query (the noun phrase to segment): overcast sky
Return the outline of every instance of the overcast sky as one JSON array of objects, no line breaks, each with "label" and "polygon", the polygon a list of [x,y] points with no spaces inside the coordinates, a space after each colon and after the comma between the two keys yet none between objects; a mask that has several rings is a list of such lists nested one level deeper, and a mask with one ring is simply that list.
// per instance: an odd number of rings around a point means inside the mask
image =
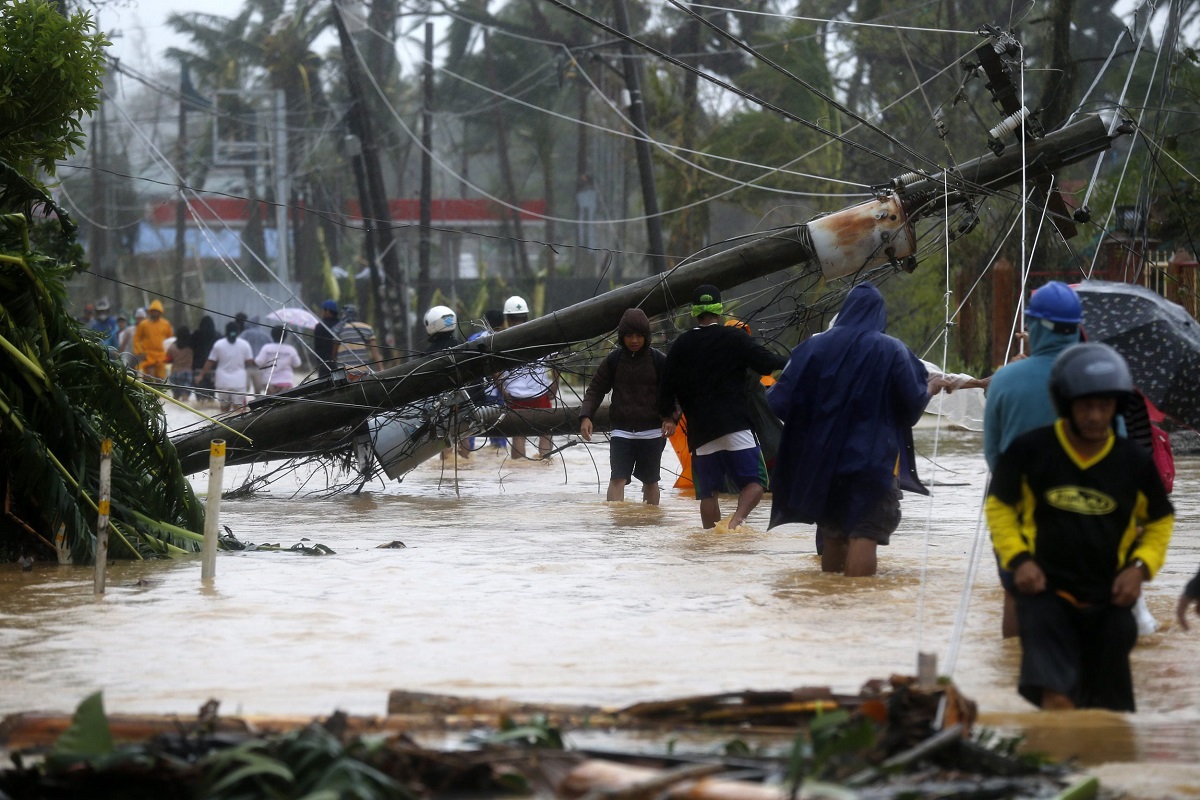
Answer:
[{"label": "overcast sky", "polygon": [[110,53],[128,65],[144,72],[150,72],[154,66],[163,64],[162,51],[171,46],[185,46],[187,41],[176,36],[166,23],[167,16],[173,12],[201,11],[228,17],[234,16],[242,6],[242,0],[125,0],[118,4],[110,4],[103,7],[98,14],[99,27],[107,33],[113,44]]}]

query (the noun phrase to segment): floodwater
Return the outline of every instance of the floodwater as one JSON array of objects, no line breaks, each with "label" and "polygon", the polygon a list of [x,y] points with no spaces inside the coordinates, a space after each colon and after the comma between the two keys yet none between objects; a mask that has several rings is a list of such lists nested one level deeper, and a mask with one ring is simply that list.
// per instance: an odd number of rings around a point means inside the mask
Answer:
[{"label": "floodwater", "polygon": [[[287,476],[251,499],[224,500],[221,518],[244,543],[324,544],[337,553],[320,557],[269,551],[220,553],[213,585],[201,585],[199,558],[111,565],[106,596],[93,598],[91,569],[42,564],[25,574],[14,564],[0,565],[0,714],[32,709],[70,711],[88,693],[102,688],[108,711],[194,713],[207,699],[218,698],[226,714],[325,715],[335,710],[383,715],[389,690],[400,689],[527,700],[618,704],[697,693],[823,685],[854,692],[868,679],[914,673],[918,652],[927,650],[981,708],[981,724],[1026,736],[1027,747],[1098,766],[1103,781],[1142,797],[1199,796],[1200,630],[1184,633],[1173,621],[1175,601],[1200,562],[1200,459],[1180,456],[1176,492],[1177,526],[1167,565],[1146,595],[1161,630],[1141,639],[1133,657],[1139,713],[1036,713],[1014,692],[1020,645],[999,639],[1001,596],[986,543],[965,615],[961,613],[973,552],[985,533],[979,521],[984,475],[980,434],[927,426],[917,431],[922,476],[934,486],[933,500],[906,494],[902,527],[880,554],[879,577],[853,580],[821,574],[809,526],[789,525],[767,533],[768,498],[750,518],[747,529],[724,534],[700,528],[697,502],[678,490],[664,489],[661,507],[602,502],[607,481],[607,447],[570,446],[548,463],[514,462],[489,447],[444,470],[435,458],[397,483],[369,483],[360,494],[324,495],[331,478],[324,470]],[[246,479],[248,468],[226,469],[226,491]],[[170,411],[173,426],[188,423],[180,411]],[[397,539],[405,549],[378,549]],[[193,482],[204,493],[206,473]],[[668,446],[665,465],[677,468]]]}]

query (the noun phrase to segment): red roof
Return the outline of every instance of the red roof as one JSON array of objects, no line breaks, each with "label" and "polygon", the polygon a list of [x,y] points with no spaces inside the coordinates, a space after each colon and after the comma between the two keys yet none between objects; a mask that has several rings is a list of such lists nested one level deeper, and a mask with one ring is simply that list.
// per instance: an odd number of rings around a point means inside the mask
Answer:
[{"label": "red roof", "polygon": [[[433,199],[431,205],[431,218],[434,225],[473,222],[496,222],[508,215],[509,209],[488,199]],[[389,200],[390,217],[395,221],[417,223],[420,218],[420,200],[415,198]],[[536,220],[546,213],[546,204],[543,199],[521,202],[523,220]],[[347,201],[347,210],[352,219],[361,219],[360,204],[355,198]]]},{"label": "red roof", "polygon": [[[222,221],[231,222],[245,222],[250,216],[251,200],[237,198],[219,198],[213,197],[200,200],[192,200],[185,218],[190,221],[197,217],[208,222]],[[157,225],[173,224],[176,217],[176,201],[170,200],[154,204],[150,209],[148,215],[150,222]],[[266,203],[258,201],[259,213],[262,219],[267,220],[274,210]]]},{"label": "red roof", "polygon": [[[432,204],[432,223],[439,226],[468,223],[496,223],[507,215],[508,209],[487,199],[433,199]],[[186,219],[192,222],[196,217],[209,222],[222,221],[239,224],[249,218],[251,211],[251,200],[236,198],[207,198],[202,201],[193,201],[188,208]],[[420,219],[419,199],[390,199],[389,206],[392,219],[398,222],[415,223]],[[175,223],[176,201],[170,200],[154,204],[147,215],[154,225],[167,225]],[[523,220],[536,220],[546,213],[545,200],[532,200],[521,203]],[[352,220],[361,220],[360,206],[357,200],[352,199],[347,202],[347,212]],[[259,200],[258,212],[263,220],[272,219],[274,212],[273,206]]]}]

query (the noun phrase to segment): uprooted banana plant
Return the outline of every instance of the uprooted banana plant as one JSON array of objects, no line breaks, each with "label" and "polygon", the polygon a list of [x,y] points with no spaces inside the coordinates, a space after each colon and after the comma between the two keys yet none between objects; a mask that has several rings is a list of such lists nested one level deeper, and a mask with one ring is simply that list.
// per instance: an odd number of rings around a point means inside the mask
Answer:
[{"label": "uprooted banana plant", "polygon": [[176,451],[167,436],[165,416],[155,390],[143,384],[103,345],[100,336],[80,326],[67,311],[65,282],[73,267],[31,250],[26,216],[0,215],[0,500],[0,561],[23,553],[51,559],[68,552],[74,564],[94,561],[101,440],[112,439],[110,555],[115,558],[142,558],[196,551],[202,542],[203,510],[180,467]]}]

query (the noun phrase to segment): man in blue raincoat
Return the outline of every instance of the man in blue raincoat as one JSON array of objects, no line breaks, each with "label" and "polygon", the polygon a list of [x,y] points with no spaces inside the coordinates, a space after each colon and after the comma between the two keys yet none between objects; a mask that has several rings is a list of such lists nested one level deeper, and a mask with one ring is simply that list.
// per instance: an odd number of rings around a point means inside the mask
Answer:
[{"label": "man in blue raincoat", "polygon": [[911,431],[932,395],[949,385],[941,376],[930,378],[920,360],[900,341],[885,334],[886,312],[883,298],[876,286],[862,283],[851,290],[831,330],[799,343],[768,398],[773,411],[785,422],[774,477],[770,527],[791,522],[817,523],[817,534],[824,542],[822,569],[855,578],[876,574],[876,546],[887,544],[899,524],[901,489],[928,495],[916,474]]}]

